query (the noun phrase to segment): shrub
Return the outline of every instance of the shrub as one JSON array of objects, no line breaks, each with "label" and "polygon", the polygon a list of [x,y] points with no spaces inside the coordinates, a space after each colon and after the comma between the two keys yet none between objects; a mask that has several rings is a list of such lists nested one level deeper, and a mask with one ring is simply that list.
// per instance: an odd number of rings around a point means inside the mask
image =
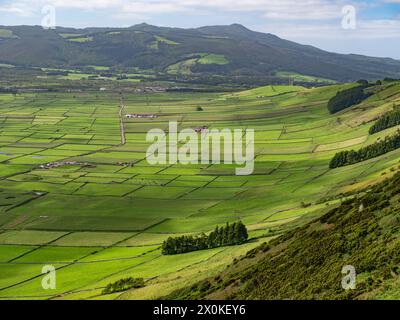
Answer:
[{"label": "shrub", "polygon": [[364,90],[367,85],[362,85],[355,87],[340,91],[334,97],[329,100],[328,105],[328,109],[332,115],[333,114],[352,106],[360,103],[371,95],[371,93],[365,93]]},{"label": "shrub", "polygon": [[136,278],[128,277],[130,278],[125,278],[109,284],[103,289],[102,294],[108,294],[125,291],[134,288],[140,288],[145,286],[143,278]]}]

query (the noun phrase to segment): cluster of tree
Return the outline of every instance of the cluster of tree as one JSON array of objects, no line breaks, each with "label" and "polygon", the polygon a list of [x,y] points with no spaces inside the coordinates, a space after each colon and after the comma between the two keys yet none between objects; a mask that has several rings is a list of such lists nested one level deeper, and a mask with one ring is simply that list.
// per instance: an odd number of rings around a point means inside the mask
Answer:
[{"label": "cluster of tree", "polygon": [[[157,81],[167,81],[192,84],[193,85],[224,86],[230,86],[243,89],[269,85],[288,85],[288,77],[280,77],[265,75],[247,75],[243,74],[227,75],[224,74],[220,75],[214,75],[209,73],[205,74],[199,74],[193,74],[189,75],[185,74],[174,75],[166,74],[158,74],[156,78]],[[316,82],[296,81],[295,84],[299,86],[310,87],[319,87],[327,84],[323,82]]]},{"label": "cluster of tree", "polygon": [[365,87],[367,87],[369,84],[368,80],[362,79],[361,79],[357,81],[357,83]]},{"label": "cluster of tree", "polygon": [[118,75],[116,79],[119,80],[127,80],[128,78],[128,76],[123,74],[119,75]]},{"label": "cluster of tree", "polygon": [[100,73],[101,78],[102,77],[105,77],[110,78],[116,76],[112,73]]},{"label": "cluster of tree", "polygon": [[372,134],[382,131],[388,128],[396,126],[400,124],[400,108],[397,108],[385,114],[376,121],[373,126],[369,128],[369,133]]},{"label": "cluster of tree", "polygon": [[328,105],[328,109],[331,114],[335,113],[360,103],[372,94],[364,91],[364,90],[368,84],[363,83],[359,82],[360,85],[352,88],[340,91],[333,97],[329,100]]},{"label": "cluster of tree", "polygon": [[17,89],[13,88],[4,88],[0,87],[0,93],[6,93],[17,94],[18,90],[17,92]]},{"label": "cluster of tree", "polygon": [[55,71],[49,71],[45,73],[49,76],[68,76],[69,74],[69,72],[67,71],[60,71],[62,70],[58,71],[54,70]]},{"label": "cluster of tree", "polygon": [[112,293],[125,291],[134,288],[140,288],[145,286],[143,278],[136,278],[128,277],[130,278],[125,278],[109,284],[103,289],[102,294],[110,294]]},{"label": "cluster of tree", "polygon": [[371,145],[364,147],[357,151],[352,150],[348,151],[342,151],[336,154],[331,160],[329,166],[331,168],[335,168],[353,164],[367,160],[384,154],[394,150],[400,148],[400,130],[398,130],[396,134],[390,137],[385,137],[385,139],[377,142]]},{"label": "cluster of tree", "polygon": [[388,82],[392,82],[399,81],[400,79],[390,78],[387,77],[386,79],[385,77],[383,81]]},{"label": "cluster of tree", "polygon": [[236,245],[244,243],[248,238],[247,228],[241,221],[231,224],[227,223],[225,227],[216,227],[215,230],[208,235],[202,234],[196,237],[190,236],[171,237],[164,241],[162,247],[162,254],[167,255],[178,254],[206,249],[232,245]]}]

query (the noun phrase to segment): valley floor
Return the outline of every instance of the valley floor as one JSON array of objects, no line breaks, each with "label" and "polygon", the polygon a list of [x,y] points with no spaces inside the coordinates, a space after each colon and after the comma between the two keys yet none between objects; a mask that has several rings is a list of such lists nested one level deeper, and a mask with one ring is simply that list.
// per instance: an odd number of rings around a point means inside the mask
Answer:
[{"label": "valley floor", "polygon": [[[124,108],[120,108],[120,96],[109,92],[10,94],[0,94],[0,299],[144,299],[157,298],[223,270],[233,259],[328,210],[356,191],[392,175],[399,165],[400,150],[357,164],[331,170],[328,166],[329,161],[338,150],[356,149],[372,143],[397,130],[393,128],[371,136],[367,133],[374,120],[400,102],[400,83],[380,85],[376,93],[361,104],[334,115],[328,114],[327,102],[336,92],[353,84],[339,85],[310,89],[293,86],[264,87],[237,93],[161,93],[124,95]],[[255,128],[255,170],[251,176],[235,176],[235,165],[150,165],[146,160],[146,133],[153,128],[168,129],[168,121],[177,121],[180,128]],[[170,236],[208,232],[220,225],[240,219],[247,225],[251,241],[241,246],[212,249],[173,256],[161,256],[160,244]],[[101,291],[107,284],[129,276],[146,278],[146,287],[110,295],[102,295]],[[57,269],[57,289],[42,290],[42,266],[52,264]],[[126,114],[155,114],[156,118],[127,119],[120,111]],[[125,143],[121,143],[121,118],[123,122]],[[53,162],[49,169],[40,167]]]}]

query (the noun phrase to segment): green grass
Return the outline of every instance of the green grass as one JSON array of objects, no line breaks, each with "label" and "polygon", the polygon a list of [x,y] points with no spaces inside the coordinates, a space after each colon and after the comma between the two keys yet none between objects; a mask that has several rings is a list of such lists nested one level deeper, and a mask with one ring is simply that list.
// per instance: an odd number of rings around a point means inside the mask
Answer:
[{"label": "green grass", "polygon": [[97,71],[108,71],[110,68],[111,67],[103,66],[90,65],[87,67],[89,67]]},{"label": "green grass", "polygon": [[13,38],[15,37],[12,31],[13,30],[4,29],[0,29],[0,38]]},{"label": "green grass", "polygon": [[[363,147],[389,132],[369,138],[368,131],[374,118],[386,112],[398,101],[392,88],[387,88],[363,103],[338,115],[329,115],[326,102],[339,91],[354,84],[342,84],[309,89],[298,86],[268,86],[232,93],[157,93],[144,95],[124,93],[125,113],[158,114],[158,119],[123,119],[128,142],[121,146],[119,115],[119,94],[111,92],[52,93],[24,94],[15,98],[0,93],[0,264],[10,277],[3,286],[17,284],[41,272],[31,264],[51,262],[64,266],[60,271],[63,276],[55,293],[41,292],[39,278],[0,292],[0,296],[53,295],[73,290],[64,298],[81,297],[98,299],[99,287],[129,276],[151,279],[148,286],[126,294],[127,297],[156,298],[163,292],[192,282],[206,274],[212,274],[258,243],[251,242],[232,251],[195,253],[169,260],[161,257],[158,247],[168,237],[212,231],[216,226],[241,219],[249,228],[251,236],[263,241],[292,228],[311,216],[320,214],[339,201],[338,195],[343,192],[350,192],[381,180],[398,168],[398,151],[348,167],[329,170],[328,164],[335,151]],[[167,128],[169,120],[177,120],[180,128],[194,128],[204,125],[214,128],[254,128],[256,159],[253,176],[235,176],[235,165],[151,165],[145,160],[148,144],[145,140],[147,131],[153,128]],[[41,170],[40,165],[59,160],[78,163]],[[7,262],[25,253],[33,251],[17,259],[17,271]],[[178,72],[190,72],[187,65],[171,68]],[[84,74],[70,73],[70,79],[80,79]],[[200,58],[218,61],[212,55],[202,54]],[[76,291],[82,288],[95,289],[90,291]],[[83,276],[82,282],[72,278]],[[183,277],[173,282],[179,273]],[[202,106],[203,112],[195,111]]]},{"label": "green grass", "polygon": [[225,65],[229,63],[229,61],[224,55],[212,54],[202,53],[197,54],[193,54],[189,56],[199,56],[201,57],[190,58],[171,65],[166,68],[166,72],[172,74],[179,74],[188,75],[192,74],[191,68],[198,63],[205,65],[210,64]]},{"label": "green grass", "polygon": [[172,74],[182,74],[187,75],[192,74],[191,67],[195,65],[197,61],[197,59],[188,59],[169,66],[167,67],[166,72]]},{"label": "green grass", "polygon": [[332,84],[336,83],[336,81],[329,79],[318,77],[296,73],[294,72],[280,71],[275,74],[275,76],[279,77],[283,77],[292,78],[296,81],[303,82],[321,82],[325,83]]},{"label": "green grass", "polygon": [[0,68],[9,68],[7,69],[13,68],[16,66],[9,64],[0,63]]},{"label": "green grass", "polygon": [[[173,294],[169,299],[216,299],[259,299],[263,300],[278,299],[289,299],[307,300],[312,299],[327,300],[392,299],[398,297],[399,290],[395,273],[390,273],[392,262],[399,260],[398,217],[400,175],[397,173],[391,178],[370,188],[367,193],[361,193],[337,206],[326,214],[283,236],[275,239],[251,252],[225,270],[222,276],[224,281],[210,278],[193,286],[188,286],[184,289]],[[344,279],[341,274],[342,268],[347,265],[353,266],[357,272],[356,286],[350,290],[343,290],[340,279]]]},{"label": "green grass", "polygon": [[0,247],[0,263],[4,263],[14,259],[33,250],[37,248],[38,247],[32,246],[19,246],[9,245],[5,246],[5,245]]},{"label": "green grass", "polygon": [[41,245],[46,244],[55,240],[61,237],[67,233],[63,232],[47,232],[37,231],[24,230],[20,231],[6,231],[0,234],[0,244],[4,244],[33,245]]},{"label": "green grass", "polygon": [[208,55],[203,55],[197,62],[200,64],[211,64],[224,65],[229,63],[229,61],[224,55],[212,54],[206,54]]},{"label": "green grass", "polygon": [[159,255],[160,254],[159,250],[159,246],[144,246],[140,247],[119,248],[115,247],[103,250],[97,253],[91,255],[81,260],[82,261],[92,261],[97,262],[95,261],[116,260],[127,259],[141,256],[145,254]]},{"label": "green grass", "polygon": [[75,261],[92,253],[95,252],[96,248],[74,247],[44,247],[39,249],[31,251],[31,252],[13,261],[20,263],[41,263],[45,264],[64,263],[69,263]]},{"label": "green grass", "polygon": [[69,36],[68,41],[79,43],[82,43],[91,42],[95,39],[93,37],[89,36],[85,36],[81,37],[73,37],[75,38],[70,37]]},{"label": "green grass", "polygon": [[161,43],[166,44],[172,46],[179,45],[179,43],[163,37],[155,35],[154,37],[156,40],[152,43],[149,46],[149,48],[158,50],[157,49],[159,48],[159,44]]},{"label": "green grass", "polygon": [[60,33],[59,35],[64,38],[67,39],[77,37],[82,36],[82,34],[66,33]]}]

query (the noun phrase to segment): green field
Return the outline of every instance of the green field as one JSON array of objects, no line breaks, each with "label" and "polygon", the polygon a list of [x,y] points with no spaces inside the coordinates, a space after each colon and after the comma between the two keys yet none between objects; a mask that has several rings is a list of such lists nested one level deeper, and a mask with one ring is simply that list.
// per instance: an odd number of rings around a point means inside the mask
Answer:
[{"label": "green field", "polygon": [[166,38],[159,36],[157,36],[157,35],[153,37],[155,37],[155,41],[148,46],[151,47],[149,48],[158,50],[159,46],[159,44],[173,45],[177,45],[180,44],[176,42]]},{"label": "green field", "polygon": [[213,64],[224,65],[229,63],[229,62],[224,55],[212,54],[203,54],[201,58],[198,61],[198,63],[203,64]]},{"label": "green field", "polygon": [[295,72],[280,71],[275,73],[275,76],[279,77],[283,77],[292,78],[296,81],[305,82],[311,82],[316,83],[320,82],[325,83],[332,84],[336,83],[336,81],[329,79],[318,77],[307,75],[300,74]]},{"label": "green field", "polygon": [[223,55],[204,53],[194,54],[190,55],[187,59],[171,65],[166,68],[167,73],[174,74],[179,74],[188,75],[192,74],[191,68],[197,64],[204,65],[214,64],[215,65],[224,65],[229,64],[229,60]]},{"label": "green field", "polygon": [[0,38],[14,38],[15,36],[12,31],[13,30],[4,29],[0,29]]},{"label": "green field", "polygon": [[81,37],[73,37],[75,38],[70,37],[66,38],[68,39],[68,41],[80,43],[84,43],[93,41],[93,37],[89,36],[85,36]]},{"label": "green field", "polygon": [[[122,118],[126,143],[122,145],[120,121],[120,93],[102,92],[0,94],[0,275],[0,299],[28,298],[41,299],[138,299],[157,298],[178,288],[219,272],[236,257],[312,217],[320,214],[340,202],[341,195],[381,180],[399,166],[399,150],[350,166],[329,170],[328,163],[337,150],[356,149],[372,143],[396,129],[392,128],[372,137],[367,134],[373,120],[400,102],[400,91],[384,85],[379,93],[371,97],[358,106],[331,116],[327,109],[327,101],[339,91],[354,84],[343,84],[309,89],[297,86],[270,86],[232,93],[161,93],[143,94],[123,93],[124,108]],[[255,128],[255,169],[251,176],[235,176],[235,164],[150,165],[146,160],[146,151],[149,144],[145,139],[147,131],[154,128],[167,129],[169,121],[177,121],[180,129],[206,125],[211,128]],[[161,256],[160,244],[169,236],[207,232],[220,225],[242,219],[248,227],[251,241],[241,246],[219,248],[173,256]],[[100,292],[107,284],[129,276],[145,278],[146,284],[144,288],[103,297]],[[57,269],[57,290],[44,290],[41,286],[41,267],[52,263]],[[157,118],[127,119],[124,114],[156,114]],[[221,57],[204,56],[215,63],[222,62]],[[40,166],[57,161],[57,166],[45,169]]]}]

